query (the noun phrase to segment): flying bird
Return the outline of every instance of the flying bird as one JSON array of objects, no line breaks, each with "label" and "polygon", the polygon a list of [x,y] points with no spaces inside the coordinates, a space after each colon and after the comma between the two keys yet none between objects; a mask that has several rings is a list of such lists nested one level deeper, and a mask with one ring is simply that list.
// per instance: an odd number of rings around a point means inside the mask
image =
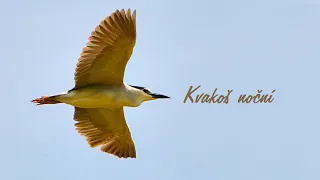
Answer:
[{"label": "flying bird", "polygon": [[152,92],[151,90],[145,87],[129,85],[124,82],[124,75],[127,63],[131,57],[136,41],[136,9],[132,14],[130,9],[126,10],[123,9],[114,11],[99,24],[92,33],[77,62],[74,76],[75,84],[74,88],[66,92],[60,94],[49,96],[42,96],[31,101],[37,105],[65,103],[74,107],[74,112],[73,119],[76,121],[75,126],[79,134],[85,137],[88,143],[92,148],[100,146],[101,151],[114,155],[120,158],[136,158],[136,152],[135,145],[125,119],[124,112],[124,107],[139,107],[143,102],[163,98],[170,98],[170,97]]}]

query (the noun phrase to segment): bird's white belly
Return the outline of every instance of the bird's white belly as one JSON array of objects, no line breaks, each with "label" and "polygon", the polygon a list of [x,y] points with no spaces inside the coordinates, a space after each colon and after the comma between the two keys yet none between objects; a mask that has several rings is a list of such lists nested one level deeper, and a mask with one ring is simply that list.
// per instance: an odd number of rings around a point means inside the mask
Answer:
[{"label": "bird's white belly", "polygon": [[80,99],[76,99],[70,102],[70,106],[71,105],[78,107],[85,108],[114,108],[124,106],[114,101],[109,100],[111,99],[101,99],[83,98],[78,98]]}]

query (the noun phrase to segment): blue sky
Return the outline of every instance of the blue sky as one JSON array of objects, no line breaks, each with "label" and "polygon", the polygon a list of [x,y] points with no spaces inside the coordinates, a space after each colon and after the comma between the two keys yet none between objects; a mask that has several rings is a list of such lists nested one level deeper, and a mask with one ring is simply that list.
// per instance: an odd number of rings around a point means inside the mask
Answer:
[{"label": "blue sky", "polygon": [[[171,179],[265,180],[320,180],[320,170],[319,114],[318,105],[320,42],[320,5],[315,1],[245,1],[181,1],[162,0],[156,1],[63,1],[2,1],[0,9],[1,31],[1,69],[2,84],[0,89],[2,116],[1,121],[0,179],[12,180],[101,179],[152,179],[156,180]],[[56,105],[37,107],[30,103],[31,99],[43,95],[59,93],[72,88],[74,84],[73,77],[76,62],[91,32],[99,22],[115,10],[123,8],[137,9],[137,43],[126,70],[125,81],[130,84],[150,87],[154,91],[171,96],[171,100],[162,100],[144,103],[138,108],[125,108],[126,118],[136,145],[137,159],[119,159],[89,147],[84,138],[77,133],[74,127],[73,114],[73,107],[66,105]],[[182,103],[190,85],[196,86],[201,85],[199,92],[212,93],[216,87],[219,93],[224,93],[229,89],[233,89],[229,104],[200,104]],[[237,104],[237,97],[242,93],[253,94],[262,88],[266,94],[275,89],[273,104]]]}]

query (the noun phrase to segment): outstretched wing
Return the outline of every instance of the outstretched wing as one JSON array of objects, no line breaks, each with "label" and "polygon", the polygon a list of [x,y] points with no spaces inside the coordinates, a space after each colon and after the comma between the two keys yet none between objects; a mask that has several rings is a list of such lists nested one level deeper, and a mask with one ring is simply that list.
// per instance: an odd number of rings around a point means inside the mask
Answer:
[{"label": "outstretched wing", "polygon": [[128,127],[124,116],[124,112],[123,108],[114,109],[96,108],[92,108],[88,109],[80,108],[75,107],[74,118],[77,122],[75,125],[78,131],[81,135],[85,136],[88,143],[91,147],[101,146],[101,151],[109,153],[119,157],[120,158],[136,158],[136,152],[134,143],[132,139],[130,131]]},{"label": "outstretched wing", "polygon": [[129,8],[126,12],[122,9],[121,11],[117,10],[103,20],[95,29],[92,33],[86,46],[83,50],[78,61],[75,72],[75,88],[83,87],[89,84],[122,84],[126,66],[131,56],[136,40],[136,10],[132,14]]}]

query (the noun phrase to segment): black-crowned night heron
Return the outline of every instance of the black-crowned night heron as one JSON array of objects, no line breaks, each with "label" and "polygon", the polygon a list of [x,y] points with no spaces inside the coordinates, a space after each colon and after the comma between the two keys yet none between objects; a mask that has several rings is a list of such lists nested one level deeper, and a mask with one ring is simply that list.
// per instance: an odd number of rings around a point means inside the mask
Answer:
[{"label": "black-crowned night heron", "polygon": [[101,22],[92,33],[86,46],[83,50],[76,66],[75,75],[75,87],[67,92],[51,96],[42,96],[31,101],[38,105],[63,103],[71,105],[75,107],[74,118],[77,122],[75,125],[77,130],[81,135],[85,136],[88,143],[91,147],[101,146],[101,151],[109,153],[122,158],[136,158],[136,153],[135,146],[125,119],[123,106],[136,107],[146,101],[162,98],[169,98],[168,96],[157,94],[144,87],[129,85],[123,82],[126,65],[131,56],[136,40],[136,10],[132,14],[129,8],[126,12],[123,8],[121,11],[117,10]]}]

